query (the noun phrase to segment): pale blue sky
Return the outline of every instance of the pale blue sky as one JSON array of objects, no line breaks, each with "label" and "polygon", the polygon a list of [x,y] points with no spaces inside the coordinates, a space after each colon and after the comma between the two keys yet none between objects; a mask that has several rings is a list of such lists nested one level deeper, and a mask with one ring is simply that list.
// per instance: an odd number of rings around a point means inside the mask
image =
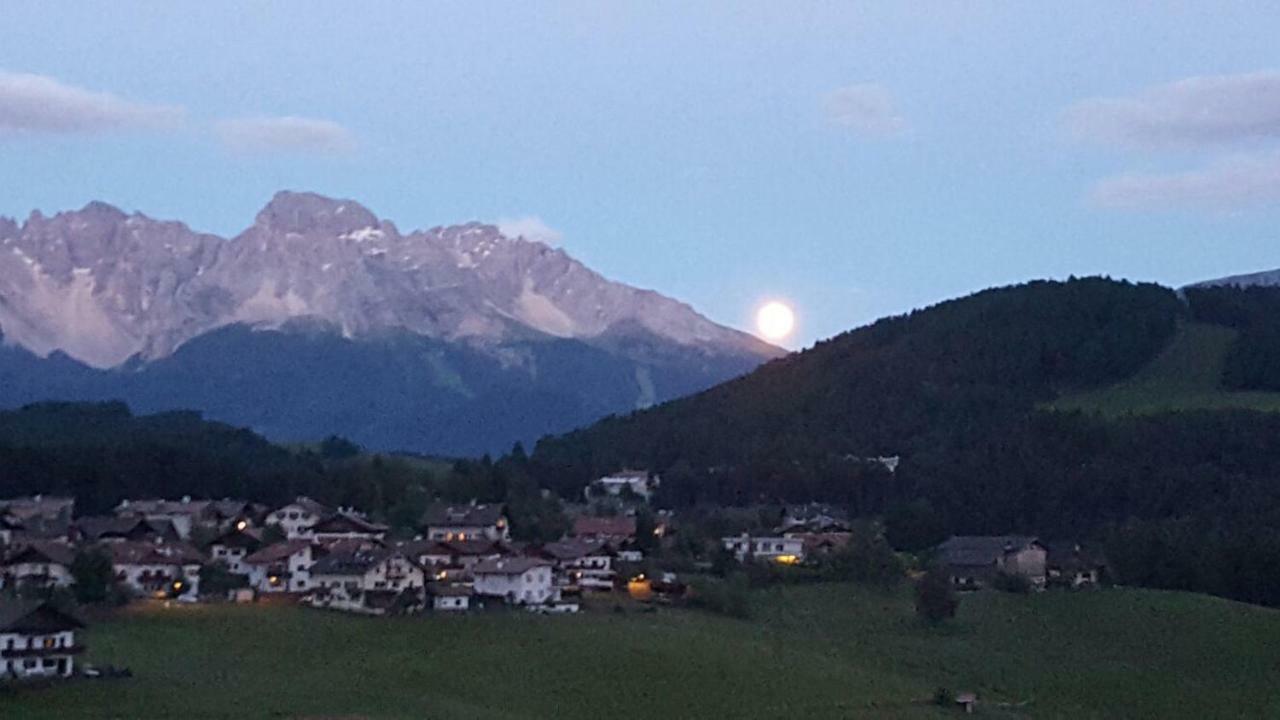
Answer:
[{"label": "pale blue sky", "polygon": [[75,208],[94,198],[229,236],[239,231],[278,188],[304,189],[356,199],[404,228],[535,215],[562,235],[565,249],[607,276],[684,299],[717,321],[748,328],[754,306],[771,296],[791,300],[803,324],[793,347],[887,315],[997,283],[1095,273],[1175,284],[1231,273],[1280,267],[1280,5],[1152,3],[1120,10],[1112,3],[630,3],[225,3],[63,3],[5,1],[0,12],[0,215]]}]

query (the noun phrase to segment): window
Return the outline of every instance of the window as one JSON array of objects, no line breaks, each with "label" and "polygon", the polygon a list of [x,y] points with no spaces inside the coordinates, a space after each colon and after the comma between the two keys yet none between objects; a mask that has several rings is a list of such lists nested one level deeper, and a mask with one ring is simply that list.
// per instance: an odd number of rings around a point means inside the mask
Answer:
[{"label": "window", "polygon": [[37,661],[33,659],[29,659],[24,661],[23,666],[27,669],[34,669],[37,665]]}]

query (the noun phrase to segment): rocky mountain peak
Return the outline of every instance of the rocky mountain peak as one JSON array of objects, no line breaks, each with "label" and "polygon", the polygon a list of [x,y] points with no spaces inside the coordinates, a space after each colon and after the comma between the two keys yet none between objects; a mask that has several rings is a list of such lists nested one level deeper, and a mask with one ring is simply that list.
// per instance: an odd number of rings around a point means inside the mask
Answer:
[{"label": "rocky mountain peak", "polygon": [[255,220],[255,226],[272,232],[305,234],[320,233],[328,235],[341,235],[353,233],[368,228],[379,228],[379,219],[369,210],[355,201],[328,197],[308,192],[279,191],[258,214]]}]

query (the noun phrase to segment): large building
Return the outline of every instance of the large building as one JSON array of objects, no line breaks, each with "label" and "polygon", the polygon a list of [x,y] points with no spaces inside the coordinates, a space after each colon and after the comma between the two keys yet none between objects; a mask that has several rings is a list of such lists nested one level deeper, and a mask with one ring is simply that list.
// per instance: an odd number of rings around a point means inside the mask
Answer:
[{"label": "large building", "polygon": [[474,504],[453,506],[440,504],[435,504],[428,508],[420,522],[421,530],[426,538],[432,540],[505,540],[509,539],[509,525],[504,504]]},{"label": "large building", "polygon": [[0,678],[28,679],[71,676],[74,671],[74,657],[83,651],[83,647],[76,644],[75,632],[85,626],[79,619],[45,601],[0,598]]},{"label": "large building", "polygon": [[975,589],[983,587],[1002,574],[1024,578],[1035,587],[1044,587],[1046,580],[1047,549],[1035,536],[953,536],[937,547],[935,561],[948,575],[955,586],[961,589]]}]

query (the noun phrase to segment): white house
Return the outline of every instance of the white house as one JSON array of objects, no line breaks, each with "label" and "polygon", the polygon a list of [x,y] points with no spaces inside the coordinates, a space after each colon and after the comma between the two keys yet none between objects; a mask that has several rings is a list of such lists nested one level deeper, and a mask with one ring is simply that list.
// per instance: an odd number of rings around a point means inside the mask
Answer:
[{"label": "white house", "polygon": [[263,543],[260,533],[250,528],[238,529],[234,527],[219,535],[209,546],[210,559],[216,562],[222,562],[231,573],[246,576],[250,575],[250,567],[244,563],[245,558],[262,547]]},{"label": "white house", "polygon": [[199,596],[200,570],[206,559],[190,545],[180,542],[144,542],[122,541],[102,545],[103,549],[110,555],[117,581],[137,594],[155,597],[174,598],[184,602],[196,602]]},{"label": "white house", "polygon": [[783,564],[794,564],[804,560],[804,539],[797,537],[751,536],[744,532],[742,535],[721,538],[723,547],[734,555],[740,563],[748,560],[772,562]]},{"label": "white house", "polygon": [[270,545],[248,555],[240,562],[248,571],[249,585],[262,593],[305,592],[311,588],[310,571],[322,551],[314,541],[303,538],[295,538]]},{"label": "white house", "polygon": [[287,539],[293,539],[301,536],[303,530],[314,525],[324,518],[332,514],[331,510],[322,504],[306,496],[298,496],[295,501],[269,513],[265,519],[263,524],[279,526]]},{"label": "white house", "polygon": [[515,557],[482,561],[474,566],[471,571],[474,578],[473,587],[475,595],[501,598],[510,605],[530,605],[551,603],[559,600],[559,592],[553,584],[552,563],[542,558]]},{"label": "white house", "polygon": [[617,497],[629,492],[641,498],[647,502],[660,483],[660,478],[656,475],[651,477],[647,471],[639,470],[623,470],[612,474],[601,477],[589,485],[585,491],[588,500],[592,499],[593,495],[601,495],[613,497]]},{"label": "white house", "polygon": [[457,506],[434,504],[428,508],[420,522],[421,530],[426,538],[432,540],[468,540],[485,539],[493,541],[509,539],[509,525],[504,504],[473,504]]},{"label": "white house", "polygon": [[27,587],[55,588],[67,587],[75,583],[70,571],[75,552],[69,545],[48,541],[29,542],[14,549],[0,565],[0,587],[28,586]]},{"label": "white house", "polygon": [[432,610],[438,612],[465,612],[469,610],[471,597],[473,593],[473,589],[464,585],[439,583],[428,583],[426,593],[430,601]]},{"label": "white house", "polygon": [[422,567],[398,549],[375,548],[350,552],[334,552],[317,561],[311,568],[312,591],[308,598],[308,603],[315,606],[372,614],[386,614],[400,602],[405,610],[421,606],[422,591],[426,583],[426,574]]},{"label": "white house", "polygon": [[76,644],[75,631],[85,627],[80,620],[44,601],[18,600],[0,598],[0,679],[25,679],[72,676],[74,669],[74,656],[83,652],[83,647]]}]

